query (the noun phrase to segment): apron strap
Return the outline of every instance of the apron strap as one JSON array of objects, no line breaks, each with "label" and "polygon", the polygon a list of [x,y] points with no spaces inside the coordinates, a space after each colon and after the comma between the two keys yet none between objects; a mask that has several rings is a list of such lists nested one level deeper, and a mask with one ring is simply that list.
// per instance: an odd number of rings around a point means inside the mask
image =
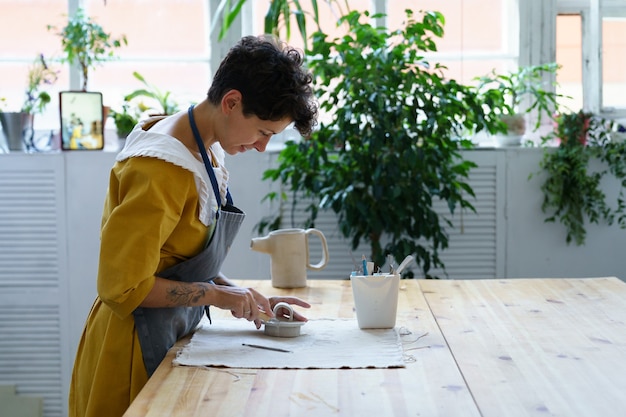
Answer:
[{"label": "apron strap", "polygon": [[[219,189],[213,168],[208,156],[203,142],[194,119],[193,112],[194,105],[191,105],[188,110],[188,115],[192,131],[203,160],[206,169],[212,184],[213,190],[217,201],[218,209],[222,207],[221,195],[220,194]],[[227,204],[232,205],[233,201],[229,190],[228,188],[226,197],[227,201]]]}]

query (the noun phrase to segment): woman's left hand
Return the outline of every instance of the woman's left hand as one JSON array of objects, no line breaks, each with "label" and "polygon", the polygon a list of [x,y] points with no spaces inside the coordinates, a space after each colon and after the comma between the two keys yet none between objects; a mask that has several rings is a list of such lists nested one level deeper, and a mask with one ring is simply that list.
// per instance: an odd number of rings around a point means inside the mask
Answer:
[{"label": "woman's left hand", "polygon": [[[299,298],[295,297],[277,297],[270,297],[269,299],[272,309],[274,309],[275,305],[281,302],[284,302],[291,305],[296,305],[305,308],[309,308],[312,306],[305,301]],[[294,309],[293,312],[293,317],[294,321],[301,321],[306,322],[307,318],[299,313]],[[279,315],[283,314],[287,315],[290,313],[286,310],[279,309],[278,314]]]}]

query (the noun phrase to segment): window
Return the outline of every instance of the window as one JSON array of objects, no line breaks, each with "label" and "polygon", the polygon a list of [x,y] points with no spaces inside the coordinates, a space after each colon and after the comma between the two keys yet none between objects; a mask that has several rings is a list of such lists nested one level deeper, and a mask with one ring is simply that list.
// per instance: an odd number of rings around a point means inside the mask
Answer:
[{"label": "window", "polygon": [[623,35],[626,31],[626,2],[615,0],[585,0],[571,1],[559,0],[556,24],[556,61],[563,66],[557,78],[562,93],[570,96],[574,99],[566,103],[574,111],[581,109],[595,112],[611,118],[626,118],[626,70],[626,39]]},{"label": "window", "polygon": [[[556,60],[564,66],[558,77],[562,92],[575,98],[571,106],[603,111],[608,114],[626,116],[626,38],[626,4],[621,0],[558,0],[554,3],[511,0],[422,0],[348,0],[351,9],[382,12],[388,15],[384,24],[391,28],[399,27],[404,18],[404,9],[434,9],[442,12],[446,19],[444,39],[437,41],[439,51],[430,57],[448,67],[447,75],[463,83],[471,83],[473,78],[492,70],[505,71],[519,64],[530,65]],[[211,8],[217,7],[217,0],[154,0],[148,3],[143,0],[1,0],[3,11],[0,17],[0,97],[6,97],[5,109],[17,109],[23,100],[27,70],[38,54],[43,53],[48,58],[61,56],[60,39],[47,26],[63,27],[68,11],[82,5],[92,17],[114,36],[126,34],[129,45],[116,51],[119,58],[91,71],[89,89],[103,92],[105,105],[116,106],[124,95],[142,86],[131,74],[137,71],[158,88],[171,92],[181,106],[203,99],[210,83],[212,67],[241,33],[260,34],[263,30],[263,20],[270,0],[248,0],[244,8],[242,30],[229,33],[229,38],[218,43],[210,41],[217,37],[209,32]],[[53,101],[46,112],[34,120],[37,128],[58,129],[58,91],[78,87],[78,75],[59,63],[59,79],[51,92]],[[337,2],[340,11],[334,11],[324,2],[318,2],[325,32],[339,34],[334,28],[337,15],[345,11],[345,1]],[[290,43],[301,48],[303,44],[293,20]],[[598,37],[589,39],[594,28],[592,15],[597,17]],[[596,65],[590,65],[593,51],[603,52]],[[304,7],[310,7],[310,1],[300,1]],[[555,34],[556,46],[552,44],[551,34]],[[315,28],[312,23],[308,26],[311,33]],[[554,21],[551,13],[559,15]],[[597,10],[590,7],[599,3]]]},{"label": "window", "polygon": [[103,91],[105,104],[114,105],[118,98],[144,86],[132,76],[134,71],[139,73],[149,82],[164,91],[171,91],[174,98],[181,104],[202,100],[208,91],[210,80],[210,50],[208,30],[209,13],[206,0],[153,0],[148,3],[141,0],[106,0],[89,0],[84,3],[90,16],[115,36],[125,34],[129,44],[116,52],[120,59],[106,64],[106,70],[96,69],[90,77],[90,89]]},{"label": "window", "polygon": [[[18,0],[2,0],[2,13],[0,13],[0,83],[0,98],[4,98],[3,111],[19,111],[25,99],[25,91],[28,81],[27,76],[29,68],[39,54],[43,54],[49,60],[57,51],[60,47],[57,37],[47,30],[48,25],[61,25],[65,19],[62,14],[67,12],[67,2],[62,0],[35,0],[26,2]],[[50,126],[59,125],[58,100],[48,106],[46,114],[35,118],[35,126],[46,125]],[[54,101],[57,97],[59,86],[69,86],[69,75],[67,71],[61,71],[54,87],[50,92]],[[60,69],[60,64],[54,66]]]},{"label": "window", "polygon": [[3,13],[0,22],[0,76],[3,81],[0,88],[0,96],[5,98],[7,110],[17,111],[21,106],[27,81],[27,70],[32,61],[42,52],[59,71],[59,80],[50,91],[52,100],[45,113],[35,118],[35,128],[40,129],[59,129],[58,90],[80,89],[78,73],[69,70],[68,66],[52,62],[50,58],[62,56],[61,41],[54,31],[50,31],[46,28],[51,25],[61,28],[66,24],[68,11],[82,4],[89,16],[115,37],[123,34],[127,37],[128,45],[116,50],[117,59],[90,70],[88,90],[103,92],[104,105],[115,106],[121,103],[123,96],[144,86],[132,76],[135,70],[149,82],[164,91],[171,91],[174,98],[181,106],[204,99],[210,85],[211,51],[209,37],[209,21],[208,2],[204,0],[154,0],[148,3],[141,0],[33,0],[26,2],[19,0],[2,0]]},{"label": "window", "polygon": [[626,17],[603,17],[602,22],[602,97],[601,104],[603,109],[608,112],[616,111],[617,109],[626,110],[626,103],[624,99],[626,95]]},{"label": "window", "polygon": [[577,14],[570,15],[558,15],[556,25],[556,60],[561,66],[557,75],[558,93],[571,98],[559,100],[559,105],[570,109],[576,111],[583,108],[582,79],[582,33],[581,16]]},{"label": "window", "polygon": [[[426,0],[418,2],[411,0],[376,1],[366,0],[349,0],[350,10],[378,12],[388,15],[382,23],[391,30],[401,27],[406,19],[405,9],[411,9],[416,13],[422,10],[432,10],[442,12],[446,19],[444,38],[437,41],[438,52],[430,57],[448,67],[447,76],[463,83],[471,83],[474,77],[488,73],[493,69],[504,71],[516,65],[518,56],[518,43],[517,6],[515,0],[449,0],[444,2],[437,0]],[[325,2],[318,2],[322,30],[331,36],[339,36],[343,33],[334,27],[338,15],[346,12],[345,3],[341,1],[330,6]],[[253,33],[263,33],[264,16],[269,4],[269,0],[254,0],[253,5]],[[303,49],[303,42],[297,30],[295,19],[291,19],[291,37],[288,43]],[[307,29],[310,33],[316,28],[310,15],[307,21]],[[300,2],[305,10],[311,14],[310,2],[305,0]],[[284,29],[280,32],[284,38],[286,34]]]},{"label": "window", "polygon": [[[445,76],[465,84],[473,84],[475,77],[487,74],[493,70],[504,72],[517,66],[519,55],[519,41],[518,6],[516,0],[448,0],[444,2],[437,0],[425,0],[418,2],[411,0],[352,0],[348,2],[351,10],[368,10],[373,13],[382,13],[387,16],[379,23],[392,30],[402,27],[406,19],[405,9],[412,9],[416,14],[423,10],[440,11],[446,19],[443,38],[436,40],[438,52],[425,54],[432,62],[438,62],[448,68],[444,72]],[[343,1],[335,2],[330,6],[325,2],[318,2],[322,30],[331,37],[342,36],[343,32],[334,26],[338,16],[347,11]],[[263,33],[264,16],[269,4],[269,0],[254,0],[252,33]],[[304,45],[298,32],[296,21],[292,18],[290,44],[300,48]],[[310,2],[307,0],[299,2],[309,14],[307,21],[307,31],[311,32],[316,29],[311,15]],[[493,139],[481,136],[477,141],[490,146]],[[281,33],[284,38],[286,33],[283,27]]]},{"label": "window", "polygon": [[517,6],[515,1],[507,0],[449,0],[444,2],[437,0],[426,0],[418,2],[407,0],[387,1],[389,27],[398,27],[405,19],[405,9],[410,8],[416,12],[420,10],[432,10],[441,12],[445,16],[444,37],[436,42],[439,51],[430,58],[448,67],[447,76],[464,84],[472,84],[475,77],[487,74],[494,69],[499,72],[507,71],[517,65],[518,57],[519,33]]}]

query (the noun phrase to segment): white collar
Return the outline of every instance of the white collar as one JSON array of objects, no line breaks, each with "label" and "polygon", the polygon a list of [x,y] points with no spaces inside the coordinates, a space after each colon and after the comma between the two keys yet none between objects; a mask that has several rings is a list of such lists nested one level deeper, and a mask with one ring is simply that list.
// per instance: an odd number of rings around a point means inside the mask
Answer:
[{"label": "white collar", "polygon": [[[200,202],[199,219],[205,226],[209,226],[213,221],[214,215],[217,211],[217,200],[213,194],[207,172],[203,162],[199,161],[185,145],[174,137],[164,134],[144,131],[139,123],[128,136],[124,147],[118,154],[115,160],[120,162],[132,157],[154,157],[181,167],[193,173]],[[219,165],[219,169],[214,169],[220,188],[224,200],[228,174],[224,166],[225,154],[218,142],[210,147]]]}]

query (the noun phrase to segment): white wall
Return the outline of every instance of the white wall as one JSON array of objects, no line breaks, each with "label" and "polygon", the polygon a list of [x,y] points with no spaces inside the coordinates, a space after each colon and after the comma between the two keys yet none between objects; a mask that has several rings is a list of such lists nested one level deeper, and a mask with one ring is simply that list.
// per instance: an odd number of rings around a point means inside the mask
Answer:
[{"label": "white wall", "polygon": [[[587,227],[587,237],[585,246],[565,245],[565,227],[558,223],[544,223],[546,216],[541,211],[543,195],[539,188],[545,179],[545,175],[538,175],[528,181],[529,173],[537,172],[542,149],[511,149],[506,151],[506,173],[507,177],[506,194],[506,276],[511,278],[524,277],[575,277],[616,276],[626,281],[626,231],[618,226],[594,225]],[[603,186],[608,199],[614,202],[619,191],[619,183],[615,180],[611,181],[605,180]]]},{"label": "white wall", "polygon": [[[529,174],[537,172],[542,149],[522,149],[477,150],[483,158],[496,158],[498,164],[505,166],[496,172],[505,172],[504,187],[506,197],[501,208],[504,227],[500,227],[501,241],[505,242],[503,277],[561,277],[616,276],[626,279],[626,257],[624,251],[626,244],[626,231],[616,226],[596,225],[588,227],[587,245],[580,247],[565,244],[565,230],[560,224],[544,223],[545,215],[540,211],[542,196],[539,187],[544,176],[539,175],[528,181]],[[115,154],[111,152],[66,153],[67,209],[70,296],[74,307],[72,316],[73,339],[77,342],[82,323],[95,296],[95,280],[97,269],[100,217],[108,180],[108,172],[113,163]],[[233,278],[269,279],[269,256],[250,250],[250,239],[257,236],[255,226],[262,217],[270,213],[269,203],[260,201],[268,191],[271,184],[261,181],[263,171],[271,165],[272,154],[247,153],[226,158],[231,177],[230,187],[236,204],[246,213],[246,219],[232,247],[223,269],[226,275]],[[616,196],[619,184],[606,183],[608,196]],[[330,258],[349,255],[332,253]]]},{"label": "white wall", "polygon": [[236,279],[269,279],[269,255],[250,250],[250,242],[253,237],[257,237],[256,226],[259,221],[270,213],[270,202],[260,202],[267,191],[271,188],[268,183],[261,181],[263,172],[270,167],[273,156],[269,153],[260,154],[254,151],[234,156],[227,155],[226,164],[230,175],[229,186],[235,205],[246,213],[246,217],[222,269],[226,276]]},{"label": "white wall", "polygon": [[[504,247],[497,250],[501,258],[496,261],[503,266],[494,270],[504,272],[500,277],[507,278],[530,277],[572,277],[617,276],[626,281],[626,230],[602,224],[588,226],[586,244],[580,247],[565,243],[565,227],[558,223],[547,223],[543,220],[548,216],[540,211],[543,197],[540,186],[546,177],[538,170],[543,150],[539,148],[508,148],[504,149],[483,149],[466,153],[466,157],[478,161],[493,161],[499,167],[495,171],[498,193],[505,193],[497,199],[497,239]],[[270,156],[250,153],[229,158],[228,165],[233,179],[231,187],[237,203],[247,214],[246,221],[233,247],[224,268],[228,275],[237,278],[269,278],[269,256],[250,251],[249,246],[250,238],[255,236],[254,227],[260,218],[270,212],[267,204],[260,205],[261,198],[268,192],[269,183],[257,181],[271,161]],[[613,200],[619,191],[619,182],[606,180],[603,185],[608,198]],[[341,254],[331,253],[331,261],[338,256],[348,257],[347,251]],[[535,175],[529,180],[530,173]],[[331,233],[324,230],[328,237]]]}]

